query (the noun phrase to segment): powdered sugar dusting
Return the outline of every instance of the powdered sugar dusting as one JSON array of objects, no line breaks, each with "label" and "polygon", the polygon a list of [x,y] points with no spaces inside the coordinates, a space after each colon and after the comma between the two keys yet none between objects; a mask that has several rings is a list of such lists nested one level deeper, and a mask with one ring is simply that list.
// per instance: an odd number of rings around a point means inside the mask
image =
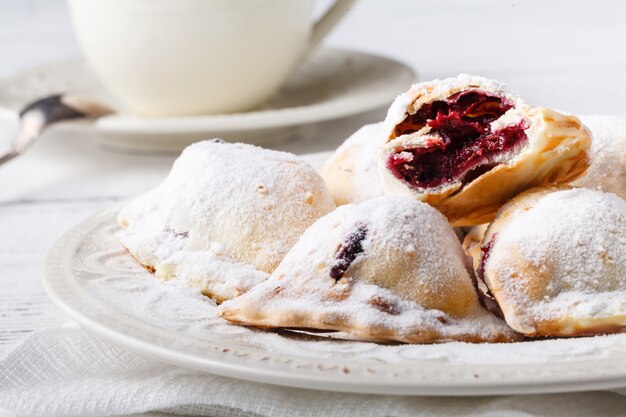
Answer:
[{"label": "powdered sugar dusting", "polygon": [[227,299],[238,295],[266,278],[308,225],[334,208],[334,204],[322,179],[312,167],[292,154],[268,150],[245,144],[229,144],[216,140],[196,143],[185,149],[174,165],[168,177],[158,188],[139,197],[120,212],[118,220],[125,229],[120,235],[122,242],[139,261],[156,269],[157,275],[166,278],[179,277],[192,283],[218,299]]},{"label": "powdered sugar dusting", "polygon": [[[227,317],[247,323],[280,327],[314,327],[337,321],[340,327],[329,326],[320,328],[338,328],[366,338],[370,328],[384,328],[396,335],[394,340],[411,340],[418,335],[432,333],[436,336],[424,337],[426,341],[473,337],[480,340],[491,340],[501,335],[513,335],[504,323],[481,308],[468,272],[459,242],[444,217],[427,204],[403,197],[381,197],[356,205],[344,205],[319,220],[307,230],[269,279],[238,298],[225,303],[221,308]],[[357,231],[366,230],[357,255],[341,280],[336,282],[332,275],[332,267],[338,248]],[[291,316],[296,318],[291,322],[284,319]]]},{"label": "powdered sugar dusting", "polygon": [[[583,319],[626,316],[626,203],[615,195],[587,189],[569,189],[556,191],[542,196],[535,202],[523,204],[510,215],[511,220],[499,228],[496,242],[487,261],[486,270],[501,277],[508,302],[514,303],[533,320],[558,320],[564,317]],[[541,287],[541,299],[537,299],[537,291],[526,287],[525,281],[506,277],[517,277],[523,270],[534,271],[537,281],[546,277],[546,284]]]},{"label": "powdered sugar dusting", "polygon": [[626,118],[608,115],[584,115],[579,118],[591,131],[593,135],[591,147],[591,164],[586,174],[574,183],[574,185],[591,188],[597,188],[604,191],[614,193],[626,200]]}]

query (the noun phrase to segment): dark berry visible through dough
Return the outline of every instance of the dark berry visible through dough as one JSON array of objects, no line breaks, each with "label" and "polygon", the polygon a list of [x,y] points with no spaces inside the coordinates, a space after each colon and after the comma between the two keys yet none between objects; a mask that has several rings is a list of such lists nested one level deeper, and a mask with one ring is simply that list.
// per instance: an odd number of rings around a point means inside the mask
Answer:
[{"label": "dark berry visible through dough", "polygon": [[356,229],[346,237],[344,241],[338,246],[334,261],[330,269],[330,276],[336,280],[341,279],[349,267],[354,261],[358,255],[362,253],[364,249],[362,244],[367,235],[367,228],[365,224],[360,223],[355,224]]}]

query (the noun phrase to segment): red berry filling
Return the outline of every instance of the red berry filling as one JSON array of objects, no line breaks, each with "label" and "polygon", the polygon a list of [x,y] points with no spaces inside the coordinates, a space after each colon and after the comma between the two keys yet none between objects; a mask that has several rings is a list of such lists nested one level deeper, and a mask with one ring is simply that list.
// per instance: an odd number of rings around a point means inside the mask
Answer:
[{"label": "red berry filling", "polygon": [[396,126],[392,138],[415,132],[427,125],[431,128],[430,133],[434,136],[425,147],[398,150],[387,158],[387,167],[396,178],[404,181],[414,188],[434,188],[456,181],[466,184],[488,171],[500,163],[497,157],[513,151],[527,142],[528,138],[524,131],[528,127],[525,121],[512,126],[492,130],[491,123],[499,118],[513,106],[508,100],[479,91],[465,91],[453,95],[444,100],[435,101],[424,105],[414,114],[408,116]]},{"label": "red berry filling", "polygon": [[341,279],[349,267],[354,261],[364,250],[362,243],[367,235],[367,226],[361,223],[356,223],[356,230],[349,234],[343,242],[338,246],[334,261],[330,270],[330,276],[336,280]]}]

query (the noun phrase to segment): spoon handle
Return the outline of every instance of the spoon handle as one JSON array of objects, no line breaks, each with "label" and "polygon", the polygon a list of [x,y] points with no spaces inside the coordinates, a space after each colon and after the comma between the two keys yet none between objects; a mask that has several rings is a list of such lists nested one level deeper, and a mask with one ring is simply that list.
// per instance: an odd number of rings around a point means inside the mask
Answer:
[{"label": "spoon handle", "polygon": [[10,149],[4,155],[0,156],[0,165],[20,155],[30,146],[34,143],[45,129],[55,123],[67,120],[87,118],[97,118],[115,111],[103,104],[87,98],[77,96],[61,94],[46,97],[35,101],[25,106],[20,112],[19,131]]}]

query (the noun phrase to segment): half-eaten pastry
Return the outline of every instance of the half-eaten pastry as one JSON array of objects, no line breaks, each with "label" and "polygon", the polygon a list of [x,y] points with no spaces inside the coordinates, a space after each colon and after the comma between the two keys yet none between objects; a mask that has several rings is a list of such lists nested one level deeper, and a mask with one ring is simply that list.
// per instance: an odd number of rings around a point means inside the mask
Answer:
[{"label": "half-eaten pastry", "polygon": [[431,343],[457,340],[472,342],[505,342],[517,339],[517,335],[504,322],[482,308],[459,242],[445,218],[438,211],[426,204],[404,197],[381,197],[361,203],[341,206],[312,225],[286,256],[270,278],[243,295],[221,305],[217,313],[231,322],[263,328],[313,329],[342,331],[355,339],[380,342]]},{"label": "half-eaten pastry", "polygon": [[198,142],[186,148],[174,164],[169,175],[159,187],[135,199],[118,214],[118,222],[123,228],[120,237],[123,244],[136,259],[159,277],[185,279],[218,302],[235,297],[267,278],[307,227],[320,217],[333,210],[335,206],[323,180],[313,168],[292,154],[264,149],[250,145],[225,143],[219,140]]},{"label": "half-eaten pastry", "polygon": [[376,158],[379,145],[383,122],[364,126],[352,135],[334,152],[321,173],[337,205],[362,202],[385,194],[383,189]]},{"label": "half-eaten pastry", "polygon": [[491,221],[499,208],[510,198],[531,187],[547,184],[568,183],[584,173],[588,165],[587,149],[590,145],[590,133],[576,117],[563,115],[543,107],[532,107],[500,83],[482,78],[462,74],[457,77],[416,84],[407,92],[398,97],[389,109],[383,133],[384,143],[378,156],[380,169],[386,193],[409,196],[428,203],[440,210],[454,226],[475,225]]},{"label": "half-eaten pastry", "polygon": [[626,202],[613,194],[582,188],[549,187],[529,190],[507,203],[487,229],[480,248],[477,275],[487,287],[487,296],[496,300],[508,324],[515,330],[528,336],[570,336],[619,332],[624,331],[626,324]]},{"label": "half-eaten pastry", "polygon": [[590,115],[588,116],[580,116],[581,121],[591,130],[593,137],[590,154],[591,164],[586,174],[574,182],[573,185],[589,188],[597,188],[603,191],[614,193],[626,201],[626,118],[606,115]]}]

